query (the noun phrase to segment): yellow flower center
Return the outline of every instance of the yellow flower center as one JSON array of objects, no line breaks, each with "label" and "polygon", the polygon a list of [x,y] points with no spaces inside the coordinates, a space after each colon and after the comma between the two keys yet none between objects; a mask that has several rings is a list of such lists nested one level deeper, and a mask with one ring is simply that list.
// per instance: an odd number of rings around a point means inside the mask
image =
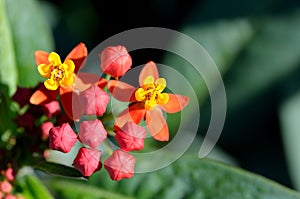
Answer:
[{"label": "yellow flower center", "polygon": [[146,110],[150,110],[154,108],[157,104],[161,105],[166,104],[169,100],[169,95],[166,93],[162,93],[166,86],[166,79],[162,78],[157,79],[154,83],[154,77],[152,76],[147,76],[144,81],[142,87],[138,88],[135,93],[135,97],[137,101],[144,101],[145,103],[145,108]]},{"label": "yellow flower center", "polygon": [[73,61],[71,60],[67,60],[62,63],[61,62],[60,56],[56,53],[55,52],[51,52],[48,58],[49,64],[42,64],[38,65],[38,70],[41,76],[48,78],[44,83],[45,87],[50,90],[56,90],[59,86],[63,85],[64,86],[71,86],[74,81],[74,72],[75,66]]}]

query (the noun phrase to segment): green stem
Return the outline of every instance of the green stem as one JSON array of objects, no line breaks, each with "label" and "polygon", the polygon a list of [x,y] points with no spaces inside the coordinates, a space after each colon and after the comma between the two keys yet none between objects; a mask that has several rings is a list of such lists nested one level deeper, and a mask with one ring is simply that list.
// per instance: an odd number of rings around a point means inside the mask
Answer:
[{"label": "green stem", "polygon": [[[105,80],[108,82],[111,78],[111,76],[107,74],[106,73]],[[108,89],[107,86],[103,89],[106,93]]]},{"label": "green stem", "polygon": [[109,142],[108,143],[108,139],[105,139],[103,142],[108,154],[111,155],[113,152],[113,150]]}]

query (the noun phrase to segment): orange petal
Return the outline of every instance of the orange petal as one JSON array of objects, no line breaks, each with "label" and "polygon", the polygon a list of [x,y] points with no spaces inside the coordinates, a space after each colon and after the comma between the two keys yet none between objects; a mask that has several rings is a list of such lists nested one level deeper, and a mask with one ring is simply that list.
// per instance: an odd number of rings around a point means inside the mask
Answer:
[{"label": "orange petal", "polygon": [[129,102],[135,101],[135,96],[134,96],[136,89],[136,88],[126,83],[120,81],[114,80],[110,80],[108,83],[108,88],[112,95],[114,97],[118,100],[124,102]]},{"label": "orange petal", "polygon": [[142,119],[144,119],[145,114],[146,112],[144,107],[142,103],[132,103],[134,104],[130,104],[129,107],[120,113],[117,118],[114,125],[115,126],[115,130],[117,130],[123,127],[125,123],[129,122],[133,122],[137,124],[139,124]]},{"label": "orange petal", "polygon": [[160,105],[163,110],[168,113],[175,113],[180,111],[188,104],[189,100],[189,98],[185,96],[181,95],[173,94],[168,93],[169,97],[169,99],[167,103],[163,105]]},{"label": "orange petal", "polygon": [[74,72],[77,73],[79,69],[80,69],[84,62],[86,57],[87,57],[87,49],[84,43],[80,43],[75,47],[74,47],[72,51],[69,53],[65,59],[65,60],[70,59],[74,62],[75,66],[75,68]]},{"label": "orange petal", "polygon": [[92,85],[98,82],[98,84],[100,88],[104,88],[106,85],[106,80],[94,74],[90,73],[87,73],[81,72],[77,74],[76,74],[75,78],[75,82],[74,82],[73,86],[80,91],[83,91],[90,87]]},{"label": "orange petal", "polygon": [[143,68],[140,73],[139,78],[139,85],[142,86],[146,77],[149,76],[153,76],[155,81],[157,78],[158,80],[159,76],[158,71],[155,63],[151,61],[147,63]]},{"label": "orange petal", "polygon": [[35,51],[34,54],[35,60],[37,65],[44,64],[49,64],[48,57],[49,55],[50,54],[44,51],[38,50],[39,51]]},{"label": "orange petal", "polygon": [[72,87],[65,87],[61,86],[60,89],[60,97],[62,105],[65,111],[69,118],[76,121],[80,119],[80,118],[83,113],[83,107],[80,102],[79,99],[79,95],[73,91]]},{"label": "orange petal", "polygon": [[155,109],[147,111],[146,114],[146,122],[149,132],[153,138],[159,141],[168,141],[169,139],[169,132],[167,124],[162,112],[159,108],[155,108]]},{"label": "orange petal", "polygon": [[58,89],[56,90],[49,90],[42,84],[38,89],[38,90],[34,92],[30,99],[30,103],[36,105],[42,105],[50,102],[56,99],[58,93]]}]

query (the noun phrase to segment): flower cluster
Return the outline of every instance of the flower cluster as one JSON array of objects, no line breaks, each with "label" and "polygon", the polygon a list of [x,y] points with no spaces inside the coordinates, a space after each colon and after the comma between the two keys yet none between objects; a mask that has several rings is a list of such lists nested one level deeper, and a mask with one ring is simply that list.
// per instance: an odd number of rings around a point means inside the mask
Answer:
[{"label": "flower cluster", "polygon": [[19,194],[15,194],[12,192],[14,192],[13,188],[14,189],[13,185],[15,182],[15,174],[14,169],[10,166],[9,165],[6,169],[1,171],[1,174],[0,179],[1,177],[0,184],[0,198],[3,199],[23,199],[24,197]]},{"label": "flower cluster", "polygon": [[[124,46],[109,46],[100,53],[101,64],[99,69],[103,72],[103,76],[99,77],[93,74],[78,72],[84,66],[87,55],[87,50],[84,44],[80,42],[67,56],[63,62],[58,54],[54,52],[49,53],[42,51],[36,51],[35,58],[39,74],[46,79],[34,92],[30,91],[29,100],[32,106],[44,107],[44,117],[39,126],[41,130],[41,140],[48,140],[50,149],[68,153],[73,149],[76,143],[80,146],[76,156],[73,161],[73,165],[84,177],[88,177],[102,168],[103,163],[112,180],[120,180],[124,178],[131,178],[134,174],[135,157],[129,152],[143,150],[146,136],[146,129],[139,125],[141,121],[145,120],[148,131],[153,138],[159,141],[169,141],[169,130],[163,112],[174,113],[183,109],[189,101],[189,97],[163,92],[167,85],[167,81],[159,76],[156,64],[151,61],[144,66],[138,78],[140,87],[136,88],[120,80],[132,67],[132,59]],[[129,102],[128,107],[119,114],[114,121],[111,110],[107,108],[112,96],[122,102]],[[105,157],[100,149],[102,142],[110,148],[108,157],[104,161],[100,160]],[[60,120],[60,104],[69,119]],[[118,147],[111,148],[109,139],[113,139],[118,143]],[[29,124],[34,124],[34,116]],[[104,123],[109,117],[111,121]],[[75,128],[76,124],[79,128]]]}]

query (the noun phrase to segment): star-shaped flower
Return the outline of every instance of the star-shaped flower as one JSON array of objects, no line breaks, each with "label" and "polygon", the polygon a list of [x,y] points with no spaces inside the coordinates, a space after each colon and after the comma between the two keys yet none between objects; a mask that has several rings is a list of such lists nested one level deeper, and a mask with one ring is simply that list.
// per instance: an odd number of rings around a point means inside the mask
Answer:
[{"label": "star-shaped flower", "polygon": [[131,121],[139,124],[141,120],[145,119],[149,132],[154,139],[161,141],[169,141],[169,132],[167,124],[162,111],[169,113],[175,113],[182,110],[188,103],[189,99],[188,97],[182,95],[167,93],[163,92],[167,85],[165,78],[159,78],[158,71],[155,62],[149,61],[144,67],[140,73],[139,78],[139,88],[136,88],[126,83],[115,80],[110,80],[108,83],[109,90],[114,97],[120,101],[126,102],[130,102],[129,107],[119,114],[115,122],[115,128],[120,129],[126,123]]}]

